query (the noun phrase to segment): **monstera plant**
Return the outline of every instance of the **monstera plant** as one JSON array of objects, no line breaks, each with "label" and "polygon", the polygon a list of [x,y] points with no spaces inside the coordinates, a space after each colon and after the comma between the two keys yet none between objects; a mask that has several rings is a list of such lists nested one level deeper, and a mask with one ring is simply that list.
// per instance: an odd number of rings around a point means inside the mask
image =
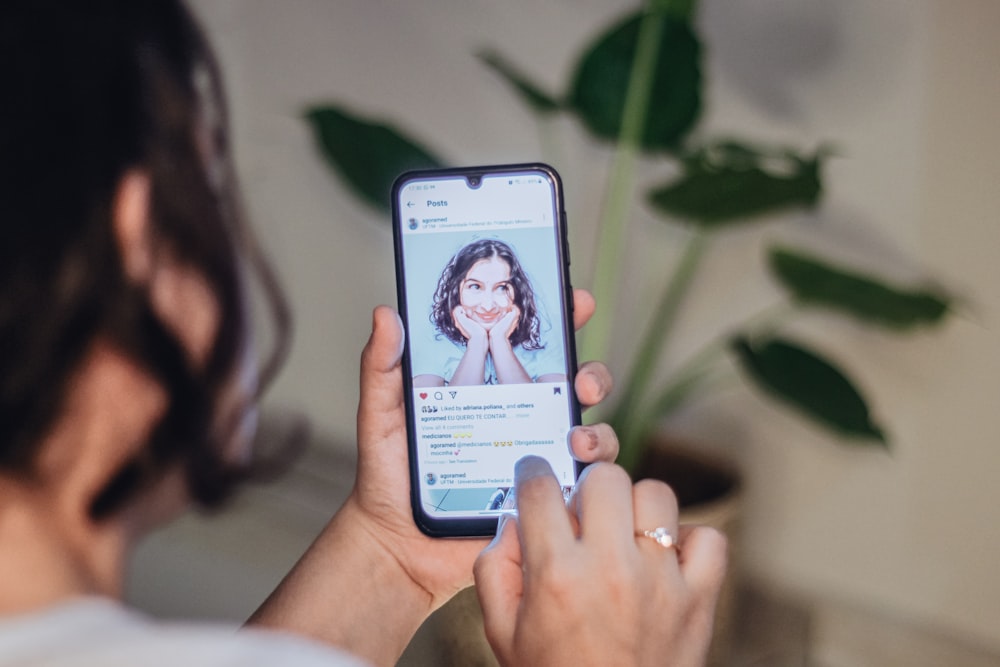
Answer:
[{"label": "monstera plant", "polygon": [[[642,205],[666,223],[684,226],[685,245],[669,278],[664,283],[645,332],[635,341],[617,331],[612,307],[599,312],[582,336],[581,358],[607,358],[611,340],[625,341],[635,351],[628,368],[619,374],[616,400],[603,416],[617,429],[621,443],[620,463],[631,469],[639,462],[649,433],[690,398],[709,388],[720,369],[738,368],[751,384],[851,442],[887,447],[888,436],[854,382],[821,352],[786,332],[790,321],[822,308],[874,327],[906,332],[940,321],[949,312],[950,296],[935,286],[893,284],[784,243],[768,248],[761,263],[784,292],[779,303],[736,327],[720,331],[665,380],[657,372],[708,246],[729,230],[791,211],[817,208],[822,198],[824,164],[833,157],[825,147],[801,150],[694,132],[703,114],[702,44],[694,20],[696,0],[654,0],[607,28],[582,50],[565,91],[546,91],[500,53],[490,50],[478,54],[486,76],[494,77],[541,118],[557,114],[573,115],[595,141],[610,143],[613,151],[590,281],[599,304],[614,304],[622,293],[623,267],[638,261],[624,252],[635,209]],[[323,157],[360,198],[379,208],[388,209],[390,182],[404,170],[449,164],[392,122],[366,117],[334,103],[311,106],[305,113]],[[640,156],[645,164],[662,160],[672,178],[635,199],[636,179]],[[461,156],[463,164],[483,161],[472,154]]]}]

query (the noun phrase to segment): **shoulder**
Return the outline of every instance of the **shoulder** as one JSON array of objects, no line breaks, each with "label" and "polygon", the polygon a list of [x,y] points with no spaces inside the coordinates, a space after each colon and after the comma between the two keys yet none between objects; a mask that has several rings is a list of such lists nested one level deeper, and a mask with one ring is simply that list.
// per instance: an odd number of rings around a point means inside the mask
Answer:
[{"label": "shoulder", "polygon": [[442,377],[445,381],[449,381],[464,353],[464,349],[443,335],[431,330],[424,330],[421,334],[415,335],[410,339],[411,353],[411,371],[413,376],[426,374]]},{"label": "shoulder", "polygon": [[526,350],[520,345],[514,348],[514,352],[528,373],[534,379],[547,373],[566,373],[566,365],[560,341],[547,341],[542,349]]},{"label": "shoulder", "polygon": [[361,667],[364,663],[354,657],[317,643],[289,635],[259,630],[243,630],[219,624],[198,624],[155,621],[108,600],[88,599],[70,603],[34,614],[0,620],[0,666],[34,664],[56,667],[114,667],[140,664],[152,667],[182,665],[186,667],[233,666],[250,667],[280,664],[289,667]]}]

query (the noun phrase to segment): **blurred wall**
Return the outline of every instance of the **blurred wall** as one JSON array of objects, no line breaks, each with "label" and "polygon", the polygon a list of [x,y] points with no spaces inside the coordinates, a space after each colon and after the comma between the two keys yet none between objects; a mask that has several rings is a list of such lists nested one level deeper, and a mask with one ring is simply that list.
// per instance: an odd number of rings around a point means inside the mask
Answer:
[{"label": "blurred wall", "polygon": [[[893,436],[891,455],[842,445],[756,394],[737,388],[704,399],[672,420],[670,427],[739,459],[746,470],[749,502],[743,559],[748,575],[791,593],[884,611],[987,646],[1000,647],[1000,577],[995,572],[1000,540],[997,523],[1000,415],[1000,192],[996,156],[1000,154],[1000,40],[1000,4],[992,0],[843,0],[702,0],[701,25],[708,46],[709,130],[807,147],[830,140],[840,156],[829,163],[825,203],[807,234],[800,220],[784,219],[730,235],[716,246],[688,309],[665,373],[701,340],[773,300],[773,286],[742,277],[758,274],[763,241],[781,237],[819,245],[901,279],[934,278],[963,296],[959,314],[944,327],[901,339],[832,319],[814,318],[793,327],[843,363],[874,400],[877,414]],[[252,216],[286,283],[298,318],[294,355],[269,399],[272,405],[305,410],[322,430],[352,447],[358,357],[368,331],[372,305],[395,302],[390,232],[378,214],[355,202],[319,161],[300,113],[305,104],[330,99],[401,123],[458,164],[549,159],[566,179],[575,258],[588,256],[608,152],[582,142],[580,130],[567,120],[547,129],[561,148],[543,154],[535,121],[471,55],[484,45],[498,48],[552,89],[559,90],[586,39],[635,4],[621,0],[552,0],[548,2],[465,0],[390,2],[383,0],[194,0],[220,53],[232,99],[238,163]],[[613,307],[640,328],[653,287],[674,254],[679,234],[639,214],[630,244],[654,268],[634,276],[634,290]]]}]

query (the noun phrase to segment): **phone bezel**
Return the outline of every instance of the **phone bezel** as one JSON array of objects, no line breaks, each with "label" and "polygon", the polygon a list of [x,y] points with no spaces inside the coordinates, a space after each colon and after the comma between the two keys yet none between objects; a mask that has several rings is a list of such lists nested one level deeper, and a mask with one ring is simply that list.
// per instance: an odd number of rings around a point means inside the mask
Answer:
[{"label": "phone bezel", "polygon": [[[398,312],[404,323],[408,322],[404,272],[405,268],[401,228],[403,217],[399,207],[399,193],[410,181],[461,176],[467,178],[478,178],[480,185],[483,178],[497,175],[542,174],[551,181],[554,200],[556,241],[555,246],[562,286],[559,302],[566,328],[562,333],[568,358],[567,379],[570,390],[569,400],[572,425],[581,424],[581,410],[573,389],[577,368],[575,337],[573,330],[573,290],[571,282],[566,217],[561,178],[555,168],[543,163],[519,163],[450,168],[414,170],[403,173],[394,181],[391,192],[391,202]],[[404,340],[402,363],[409,465],[411,510],[416,524],[423,533],[433,537],[481,537],[495,535],[498,517],[454,518],[441,518],[429,515],[423,509],[420,496],[419,460],[414,429],[416,421],[411,368],[409,331]],[[575,474],[578,478],[584,466],[575,460]]]}]

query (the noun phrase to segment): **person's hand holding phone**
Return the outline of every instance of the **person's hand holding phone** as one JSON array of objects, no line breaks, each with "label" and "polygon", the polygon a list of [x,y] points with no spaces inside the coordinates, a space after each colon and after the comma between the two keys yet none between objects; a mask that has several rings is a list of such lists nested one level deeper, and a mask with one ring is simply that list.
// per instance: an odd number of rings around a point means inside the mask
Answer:
[{"label": "person's hand holding phone", "polygon": [[[625,470],[610,464],[595,464],[583,472],[567,509],[559,484],[545,459],[525,456],[515,468],[518,517],[502,520],[497,536],[476,562],[475,576],[488,638],[501,664],[646,665],[696,666],[704,664],[711,633],[714,608],[725,570],[725,538],[715,530],[703,527],[678,529],[677,502],[668,485],[648,479],[633,486]],[[665,547],[642,532],[663,528],[679,542]]]},{"label": "person's hand holding phone", "polygon": [[[360,403],[358,413],[358,459],[356,483],[348,501],[250,622],[303,634],[345,648],[375,664],[393,664],[426,616],[472,582],[473,562],[490,540],[484,538],[455,540],[428,537],[415,525],[410,506],[410,485],[401,363],[403,333],[399,318],[391,308],[381,306],[373,314],[373,331],[362,355]],[[573,456],[582,462],[613,461],[618,453],[617,437],[607,424],[574,427],[568,440]],[[575,379],[575,390],[582,405],[589,406],[601,401],[611,392],[611,375],[601,362],[582,363]],[[580,328],[594,313],[594,299],[587,291],[575,290],[574,325]],[[345,615],[336,608],[350,599],[353,613]]]},{"label": "person's hand holding phone", "polygon": [[[375,311],[373,332],[362,358],[361,399],[358,416],[359,456],[357,481],[349,503],[354,503],[366,514],[366,524],[382,539],[393,538],[403,540],[391,550],[410,573],[432,595],[435,608],[472,582],[472,563],[489,539],[443,540],[424,536],[415,524],[407,502],[409,483],[399,350],[402,342],[402,333],[397,316],[389,308],[381,307]],[[617,437],[606,423],[574,428],[569,443],[572,455],[582,462],[613,461],[618,455]],[[613,381],[607,369],[600,361],[581,364],[574,387],[582,405],[596,405],[610,393]],[[575,290],[575,326],[580,329],[596,309],[593,298],[587,291]]]}]

